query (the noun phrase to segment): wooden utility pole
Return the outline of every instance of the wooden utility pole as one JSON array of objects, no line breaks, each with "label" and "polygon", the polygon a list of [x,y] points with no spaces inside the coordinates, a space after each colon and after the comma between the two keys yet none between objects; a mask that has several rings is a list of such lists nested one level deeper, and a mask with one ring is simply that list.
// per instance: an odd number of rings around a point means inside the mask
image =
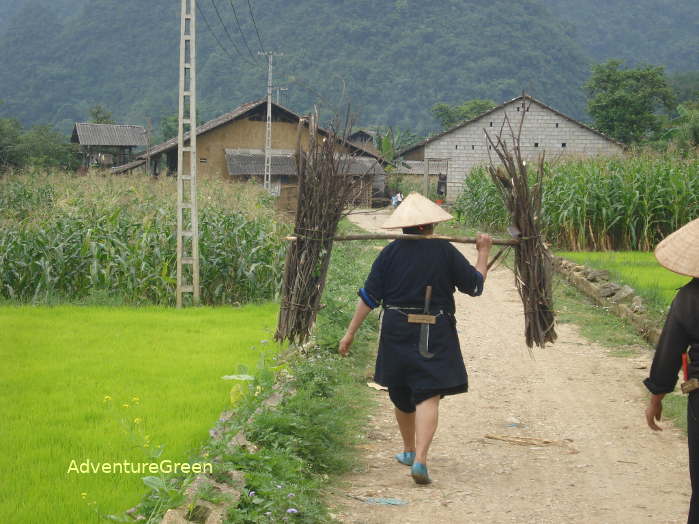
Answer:
[{"label": "wooden utility pole", "polygon": [[[197,171],[196,126],[196,0],[181,0],[180,74],[179,81],[178,155],[177,188],[177,276],[176,303],[178,308],[183,307],[183,293],[192,293],[192,303],[197,306],[200,301],[198,223],[196,172]],[[189,171],[185,171],[184,160],[184,153],[189,153]],[[191,266],[191,275],[183,274],[183,266]],[[188,130],[188,144],[185,143],[185,126]]]},{"label": "wooden utility pole", "polygon": [[272,91],[273,87],[272,82],[273,60],[273,56],[283,56],[283,53],[265,52],[258,52],[258,55],[267,55],[268,63],[267,96],[266,136],[265,143],[265,161],[264,188],[269,192],[271,192],[271,157],[272,135]]}]

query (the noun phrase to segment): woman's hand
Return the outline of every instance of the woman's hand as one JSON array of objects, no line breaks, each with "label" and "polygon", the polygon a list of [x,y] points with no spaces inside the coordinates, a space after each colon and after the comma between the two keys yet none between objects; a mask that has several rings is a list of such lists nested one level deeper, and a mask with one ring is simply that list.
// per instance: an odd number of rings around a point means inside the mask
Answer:
[{"label": "woman's hand", "polygon": [[476,238],[476,247],[478,251],[486,250],[486,254],[490,249],[492,245],[492,238],[487,234],[478,234]]},{"label": "woman's hand", "polygon": [[354,336],[352,333],[347,332],[340,341],[338,350],[341,356],[347,356],[350,348],[353,342]]},{"label": "woman's hand", "polygon": [[650,428],[656,431],[662,431],[662,428],[656,424],[656,421],[660,421],[662,413],[662,400],[665,395],[652,395],[648,406],[645,413],[647,422]]}]

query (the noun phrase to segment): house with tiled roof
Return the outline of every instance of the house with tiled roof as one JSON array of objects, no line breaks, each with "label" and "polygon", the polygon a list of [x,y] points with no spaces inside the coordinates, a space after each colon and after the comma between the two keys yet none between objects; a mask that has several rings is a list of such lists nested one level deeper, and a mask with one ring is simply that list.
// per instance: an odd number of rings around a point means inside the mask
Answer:
[{"label": "house with tiled roof", "polygon": [[446,171],[446,201],[453,202],[461,192],[464,180],[473,168],[489,164],[493,155],[486,138],[486,131],[494,138],[502,129],[504,138],[509,136],[509,131],[505,126],[506,118],[517,128],[522,120],[520,140],[521,150],[526,159],[537,159],[543,152],[547,159],[553,160],[565,156],[581,156],[616,155],[624,152],[624,144],[556,110],[536,99],[525,94],[495,107],[471,120],[459,124],[445,131],[402,150],[399,154],[400,158],[412,166],[415,173],[421,168],[422,173],[429,164],[430,175],[434,174],[434,166],[438,164],[440,173]]}]

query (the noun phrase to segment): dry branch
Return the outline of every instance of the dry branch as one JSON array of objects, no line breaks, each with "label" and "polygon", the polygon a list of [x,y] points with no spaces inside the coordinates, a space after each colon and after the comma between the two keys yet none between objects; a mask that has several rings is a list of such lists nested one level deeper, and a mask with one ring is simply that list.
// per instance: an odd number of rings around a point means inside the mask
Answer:
[{"label": "dry branch", "polygon": [[[349,153],[339,152],[339,144],[347,144],[346,138],[351,128],[349,112],[341,126],[338,117],[327,133],[319,133],[316,112],[306,126],[304,122],[299,123],[296,154],[298,181],[298,201],[294,234],[295,240],[291,242],[287,251],[282,289],[281,307],[275,339],[301,343],[307,340],[319,309],[337,226],[345,208],[356,197],[352,178],[349,174],[352,157]],[[303,133],[309,133],[308,151],[304,152],[301,146]]]},{"label": "dry branch", "polygon": [[542,205],[542,189],[544,170],[544,154],[541,155],[531,176],[527,164],[523,158],[520,146],[521,131],[528,108],[523,104],[520,121],[516,133],[506,114],[499,133],[493,137],[485,130],[487,141],[502,165],[496,166],[491,156],[489,172],[494,182],[501,192],[505,205],[512,217],[512,223],[521,233],[521,241],[515,251],[515,282],[524,306],[525,326],[525,337],[527,346],[531,348],[535,344],[543,348],[547,342],[553,343],[557,337],[554,327],[555,319],[552,294],[552,263],[551,256],[540,233],[539,221]]}]

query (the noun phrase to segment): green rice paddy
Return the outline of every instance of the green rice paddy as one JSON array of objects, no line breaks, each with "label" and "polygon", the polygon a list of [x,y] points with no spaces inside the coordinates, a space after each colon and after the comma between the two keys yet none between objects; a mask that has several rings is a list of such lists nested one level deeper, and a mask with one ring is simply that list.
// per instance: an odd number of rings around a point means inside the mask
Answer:
[{"label": "green rice paddy", "polygon": [[691,278],[676,274],[662,267],[656,260],[652,252],[620,251],[618,252],[556,252],[557,255],[572,261],[592,268],[608,270],[612,281],[629,285],[655,309],[664,312],[669,306],[677,292],[677,289],[687,283]]},{"label": "green rice paddy", "polygon": [[2,397],[0,439],[3,444],[0,465],[3,481],[0,508],[4,523],[82,523],[103,521],[98,514],[118,513],[138,503],[147,490],[140,478],[154,473],[79,473],[70,470],[72,463],[144,463],[161,445],[165,447],[159,460],[186,461],[200,447],[221,412],[231,406],[235,383],[221,379],[223,375],[239,373],[241,365],[253,368],[279,348],[271,342],[278,306],[270,304],[232,308],[202,308],[179,310],[161,308],[21,307],[0,307],[0,393]]}]

